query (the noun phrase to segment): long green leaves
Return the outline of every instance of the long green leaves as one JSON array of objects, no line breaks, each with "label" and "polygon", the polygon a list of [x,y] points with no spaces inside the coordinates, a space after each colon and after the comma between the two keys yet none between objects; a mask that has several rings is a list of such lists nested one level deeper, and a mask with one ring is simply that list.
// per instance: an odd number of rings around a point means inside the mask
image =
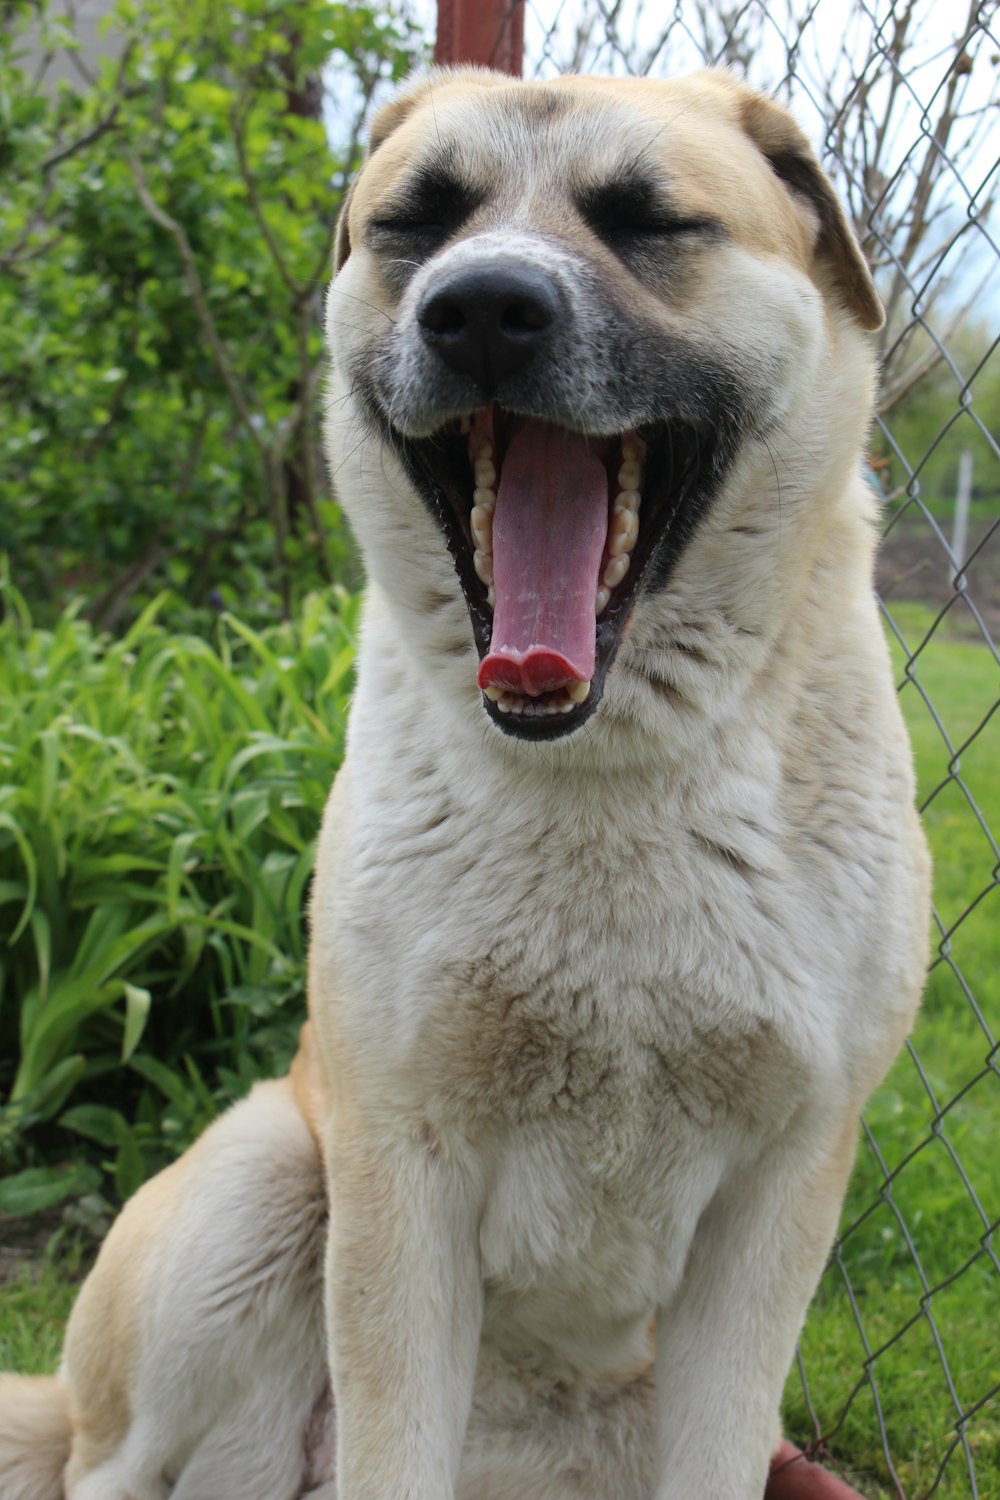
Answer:
[{"label": "long green leaves", "polygon": [[3,1203],[32,1205],[79,1189],[78,1173],[44,1174],[55,1150],[79,1151],[81,1136],[106,1150],[119,1190],[130,1190],[167,1155],[185,1145],[221,1104],[288,1059],[301,1015],[305,956],[302,914],[322,805],[341,757],[345,716],[352,679],[356,598],[309,599],[296,624],[256,632],[230,615],[220,617],[215,641],[169,634],[160,623],[172,601],[156,599],[122,640],[109,642],[68,611],[51,631],[36,629],[11,582],[0,578],[5,617],[0,632],[0,1157],[14,1173],[3,1186]]}]

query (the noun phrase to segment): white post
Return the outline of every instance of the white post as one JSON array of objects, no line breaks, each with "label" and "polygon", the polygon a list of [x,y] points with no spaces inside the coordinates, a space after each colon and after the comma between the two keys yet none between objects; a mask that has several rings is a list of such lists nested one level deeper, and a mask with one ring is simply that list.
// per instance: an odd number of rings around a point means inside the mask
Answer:
[{"label": "white post", "polygon": [[967,551],[968,520],[972,487],[973,455],[971,450],[965,448],[960,455],[951,548],[955,568],[958,574],[954,586],[960,590],[965,588],[965,582],[963,568]]}]

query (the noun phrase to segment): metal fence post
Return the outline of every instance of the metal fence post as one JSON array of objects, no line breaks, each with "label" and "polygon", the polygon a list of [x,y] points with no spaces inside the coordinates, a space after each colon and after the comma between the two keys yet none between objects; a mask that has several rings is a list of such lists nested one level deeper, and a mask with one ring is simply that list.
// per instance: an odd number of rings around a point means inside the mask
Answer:
[{"label": "metal fence post", "polygon": [[437,0],[437,32],[434,56],[435,64],[478,64],[517,76],[521,75],[523,55],[524,0]]}]

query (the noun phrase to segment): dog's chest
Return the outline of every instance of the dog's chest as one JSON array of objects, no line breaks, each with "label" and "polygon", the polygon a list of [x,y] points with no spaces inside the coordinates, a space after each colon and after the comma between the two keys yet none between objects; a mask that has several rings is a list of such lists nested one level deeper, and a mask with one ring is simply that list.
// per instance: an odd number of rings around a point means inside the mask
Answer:
[{"label": "dog's chest", "polygon": [[480,1239],[484,1274],[500,1299],[516,1294],[519,1308],[564,1306],[571,1325],[582,1305],[604,1308],[610,1322],[640,1318],[675,1284],[699,1216],[722,1177],[788,1121],[806,1088],[801,1045],[789,1023],[792,993],[787,934],[772,921],[743,873],[696,849],[688,835],[609,808],[589,826],[540,800],[518,822],[461,813],[441,794],[399,835],[369,802],[366,832],[352,839],[339,910],[340,973],[363,1044],[428,1147],[476,1155],[486,1192]]},{"label": "dog's chest", "polygon": [[477,955],[441,958],[432,997],[423,1010],[413,1035],[411,1060],[426,1096],[446,1118],[453,1117],[471,1125],[527,1127],[542,1121],[565,1121],[578,1136],[586,1136],[594,1160],[611,1155],[624,1164],[654,1136],[708,1131],[736,1118],[748,1127],[759,1114],[770,1114],[775,1083],[789,1084],[790,1052],[773,1021],[748,1007],[742,1016],[709,991],[710,974],[694,992],[640,960],[631,974],[603,941],[592,935],[589,965],[573,966],[556,954],[549,964],[532,961],[513,938]]},{"label": "dog's chest", "polygon": [[697,1219],[726,1171],[786,1118],[802,1088],[793,1057],[771,1021],[750,1016],[729,1022],[690,995],[672,994],[662,983],[609,973],[584,981],[555,969],[529,971],[522,959],[493,955],[446,968],[441,989],[419,1025],[412,1059],[429,1122],[446,1136],[454,1129],[479,1153],[486,1179],[486,1205],[481,1227],[482,1267],[499,1294],[542,1299],[530,1317],[551,1316],[553,1288],[571,1305],[599,1306],[612,1323],[642,1316],[677,1283]]},{"label": "dog's chest", "polygon": [[608,818],[574,837],[561,829],[557,810],[538,815],[530,830],[489,829],[482,819],[431,806],[424,827],[403,840],[372,828],[350,876],[351,900],[340,929],[358,961],[353,989],[367,991],[363,1014],[429,1116],[471,1131],[565,1125],[593,1162],[625,1175],[638,1155],[685,1137],[782,1120],[803,1082],[797,1075],[790,1017],[803,976],[792,972],[791,936],[743,875],[697,849],[689,837]]}]

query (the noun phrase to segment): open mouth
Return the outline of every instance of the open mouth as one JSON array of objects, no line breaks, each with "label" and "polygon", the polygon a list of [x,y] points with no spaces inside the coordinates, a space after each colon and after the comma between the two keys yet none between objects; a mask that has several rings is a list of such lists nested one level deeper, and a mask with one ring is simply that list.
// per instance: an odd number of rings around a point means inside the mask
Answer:
[{"label": "open mouth", "polygon": [[713,434],[684,424],[656,423],[610,437],[591,437],[539,419],[510,414],[495,403],[453,421],[430,438],[405,441],[403,456],[442,527],[464,591],[481,660],[477,679],[491,717],[506,732],[525,738],[555,738],[576,729],[593,713],[643,579],[651,570],[662,580],[690,534],[699,507],[694,503],[713,464]]}]

